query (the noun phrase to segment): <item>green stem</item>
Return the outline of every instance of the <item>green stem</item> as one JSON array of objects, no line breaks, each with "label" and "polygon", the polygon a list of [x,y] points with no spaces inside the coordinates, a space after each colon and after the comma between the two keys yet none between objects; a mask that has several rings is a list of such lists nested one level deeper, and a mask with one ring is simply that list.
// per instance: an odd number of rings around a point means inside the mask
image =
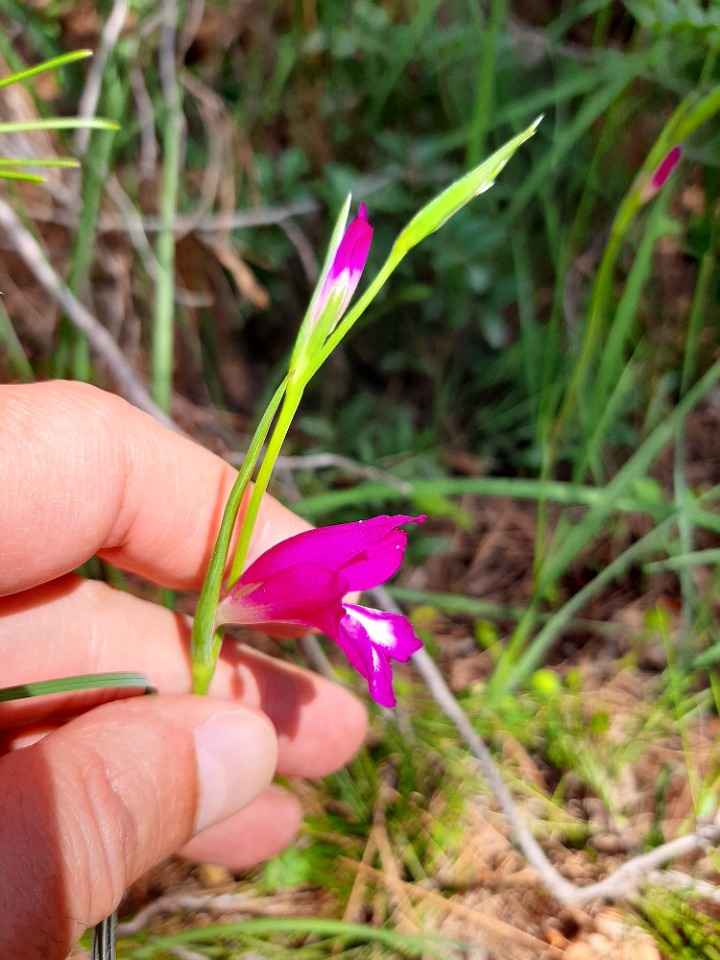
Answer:
[{"label": "green stem", "polygon": [[[117,138],[117,131],[99,131],[90,138],[83,160],[83,179],[79,226],[75,240],[71,265],[67,283],[70,290],[79,299],[83,301],[95,252],[97,228],[104,192]],[[114,119],[121,117],[125,108],[127,88],[121,81],[113,64],[110,64],[103,77],[105,92],[105,105],[110,116]],[[74,380],[90,381],[92,372],[89,345],[85,335],[76,329],[71,328],[72,354],[70,368]]]},{"label": "green stem", "polygon": [[168,7],[168,21],[164,24],[161,46],[161,62],[166,110],[164,121],[164,161],[160,190],[159,229],[156,247],[158,274],[155,292],[155,314],[152,341],[152,396],[159,407],[166,413],[169,409],[172,380],[174,333],[175,241],[173,223],[177,207],[179,187],[180,147],[182,122],[181,99],[175,71],[175,37],[177,17],[177,5],[171,2]]},{"label": "green stem", "polygon": [[5,352],[8,371],[18,377],[22,382],[29,383],[35,379],[32,366],[28,360],[24,349],[17,335],[11,320],[3,304],[0,300],[0,347]]},{"label": "green stem", "polygon": [[639,207],[639,195],[633,188],[626,196],[620,206],[611,226],[609,239],[604,251],[592,291],[587,322],[578,358],[571,376],[563,403],[555,424],[551,441],[553,457],[564,425],[587,373],[588,367],[599,348],[599,342],[612,289],[612,281],[616,262],[627,232]]},{"label": "green stem", "polygon": [[482,37],[478,59],[478,68],[472,114],[468,128],[468,135],[466,149],[466,163],[469,168],[475,167],[479,162],[485,148],[485,142],[492,112],[494,97],[495,65],[498,40],[506,13],[507,0],[491,0],[488,19],[485,23],[480,6],[471,0],[470,6],[471,17],[475,20],[476,34]]},{"label": "green stem", "polygon": [[285,393],[284,401],[254,485],[246,511],[239,541],[228,579],[228,586],[232,585],[241,575],[247,555],[252,534],[259,512],[262,500],[267,490],[274,466],[302,397],[304,388],[292,382]]},{"label": "green stem", "polygon": [[270,402],[256,431],[242,467],[237,476],[226,505],[214,550],[205,577],[192,629],[191,654],[193,677],[193,692],[200,694],[207,693],[215,668],[222,640],[222,630],[215,631],[215,618],[233,532],[241,504],[263,444],[287,387],[287,377],[278,388]]},{"label": "green stem", "polygon": [[[716,268],[716,243],[718,232],[718,218],[713,216],[708,245],[702,256],[694,297],[691,307],[680,384],[680,396],[684,395],[689,388],[697,367],[697,362],[702,342],[701,338],[703,326],[710,312],[713,279]],[[678,512],[678,541],[681,555],[691,555],[695,542],[695,525],[685,506],[688,501],[688,488],[686,474],[686,431],[681,427],[675,436],[673,474],[673,488],[675,504]],[[686,663],[691,653],[689,646],[691,627],[697,604],[697,594],[692,568],[683,565],[677,570],[681,589],[681,599],[679,657]]]},{"label": "green stem", "polygon": [[642,188],[671,147],[684,141],[696,129],[720,110],[720,85],[698,102],[698,94],[695,90],[681,102],[655,142],[635,182],[624,198],[611,225],[610,236],[601,261],[591,295],[588,318],[578,359],[561,408],[556,421],[551,442],[553,451],[555,450],[567,418],[585,380],[593,358],[600,349],[602,334],[610,304],[615,266],[626,235],[643,203]]}]

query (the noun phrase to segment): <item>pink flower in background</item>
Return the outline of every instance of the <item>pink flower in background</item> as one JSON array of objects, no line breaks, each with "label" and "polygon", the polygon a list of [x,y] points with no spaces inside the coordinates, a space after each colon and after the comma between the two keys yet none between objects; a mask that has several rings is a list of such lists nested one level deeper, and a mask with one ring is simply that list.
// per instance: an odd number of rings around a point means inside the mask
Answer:
[{"label": "pink flower in background", "polygon": [[336,320],[342,316],[346,309],[358,284],[367,259],[372,238],[373,230],[367,218],[367,206],[363,203],[360,207],[357,217],[349,224],[339,244],[313,309],[313,315],[316,320],[322,315],[332,297],[337,300],[337,311]]},{"label": "pink flower in background", "polygon": [[650,178],[644,185],[641,196],[641,202],[646,203],[656,195],[663,187],[680,160],[682,153],[682,146],[676,145],[668,152],[655,170]]},{"label": "pink flower in background", "polygon": [[342,649],[353,667],[367,680],[372,697],[386,708],[396,704],[392,683],[391,659],[404,662],[422,645],[408,620],[403,616],[344,602],[345,595],[379,586],[396,573],[402,562],[408,535],[398,527],[410,522],[421,523],[426,517],[379,516],[372,519],[321,528],[296,535],[275,545],[256,560],[230,589],[218,607],[217,624],[241,624],[272,633],[273,624],[295,625],[318,629],[330,636]]}]

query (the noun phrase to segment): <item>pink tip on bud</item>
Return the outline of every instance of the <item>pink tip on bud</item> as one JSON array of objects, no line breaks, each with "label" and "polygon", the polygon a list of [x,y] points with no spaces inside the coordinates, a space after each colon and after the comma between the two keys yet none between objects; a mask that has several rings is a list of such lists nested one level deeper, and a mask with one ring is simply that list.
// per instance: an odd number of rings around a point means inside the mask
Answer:
[{"label": "pink tip on bud", "polygon": [[365,265],[368,256],[373,230],[369,223],[367,215],[367,207],[364,202],[360,207],[357,216],[349,225],[338,247],[329,272],[328,280],[334,279],[346,270],[350,273],[351,277],[359,276]]},{"label": "pink tip on bud", "polygon": [[362,203],[357,216],[348,226],[338,246],[319,295],[314,311],[315,318],[322,315],[331,297],[336,295],[338,302],[337,321],[345,311],[358,284],[368,256],[373,233],[373,229],[369,223],[367,215],[367,205]]},{"label": "pink tip on bud", "polygon": [[680,160],[682,153],[682,146],[676,145],[667,153],[644,186],[641,197],[642,203],[646,203],[656,195],[663,187]]}]

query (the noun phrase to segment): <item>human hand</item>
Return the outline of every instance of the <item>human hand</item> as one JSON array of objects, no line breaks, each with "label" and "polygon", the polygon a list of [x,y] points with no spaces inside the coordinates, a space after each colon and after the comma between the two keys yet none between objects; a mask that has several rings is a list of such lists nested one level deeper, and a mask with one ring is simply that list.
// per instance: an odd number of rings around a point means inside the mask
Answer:
[{"label": "human hand", "polygon": [[[135,596],[70,573],[94,554],[125,570],[172,589],[199,589],[235,472],[210,452],[168,431],[119,398],[85,385],[55,382],[28,386],[0,386],[0,685],[5,686],[88,673],[139,670],[159,689],[160,696],[111,700],[118,692],[85,691],[0,703],[0,956],[24,960],[62,960],[83,932],[115,909],[126,886],[163,858],[177,851],[191,858],[240,867],[263,860],[288,844],[300,824],[301,810],[295,797],[270,785],[274,775],[322,776],[344,764],[360,746],[367,726],[364,706],[349,693],[319,677],[226,642],[208,698],[190,696],[189,625],[184,617]],[[254,533],[249,562],[274,543],[305,529],[305,523],[267,497]]]}]

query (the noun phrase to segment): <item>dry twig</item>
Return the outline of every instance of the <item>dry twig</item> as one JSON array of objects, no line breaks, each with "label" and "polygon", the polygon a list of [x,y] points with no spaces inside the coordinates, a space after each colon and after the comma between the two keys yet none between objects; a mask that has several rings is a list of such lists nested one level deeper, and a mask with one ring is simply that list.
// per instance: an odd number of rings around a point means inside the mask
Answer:
[{"label": "dry twig", "polygon": [[[103,28],[99,48],[90,66],[82,94],[78,106],[78,115],[86,120],[95,116],[100,94],[104,69],[110,54],[119,38],[127,16],[130,0],[114,0],[111,12]],[[74,143],[75,153],[80,157],[84,156],[89,142],[91,132],[89,128],[80,128],[75,132]]]},{"label": "dry twig", "polygon": [[[409,496],[412,492],[412,485],[405,481],[379,469],[361,464],[349,458],[329,453],[294,456],[286,456],[282,455],[277,458],[277,466],[281,469],[289,471],[329,469],[337,469],[358,477],[377,481],[392,487]],[[240,465],[244,461],[245,453],[238,453],[229,455],[228,461],[234,465]]]},{"label": "dry twig", "polygon": [[169,948],[169,953],[173,956],[177,958],[177,960],[207,960],[206,956],[192,951],[185,947],[176,945]]},{"label": "dry twig", "polygon": [[647,876],[648,883],[672,889],[679,889],[687,891],[694,895],[710,901],[716,904],[720,904],[720,887],[706,880],[694,878],[685,873],[675,870],[669,870],[663,871],[657,870],[650,872]]},{"label": "dry twig", "polygon": [[149,927],[157,918],[169,914],[206,912],[212,915],[221,915],[238,919],[251,916],[269,916],[279,914],[286,909],[282,904],[275,911],[266,897],[257,897],[244,893],[195,893],[191,894],[181,892],[166,894],[153,901],[141,910],[130,920],[118,924],[117,930],[118,936],[131,936]]},{"label": "dry twig", "polygon": [[153,105],[141,68],[137,67],[131,74],[131,88],[135,104],[139,127],[140,148],[137,168],[139,181],[149,180],[154,177],[158,164],[159,149],[155,132],[155,122]]},{"label": "dry twig", "polygon": [[[309,199],[285,205],[259,208],[254,210],[239,210],[229,214],[206,215],[197,221],[195,214],[178,214],[173,218],[172,228],[174,233],[183,235],[194,229],[205,233],[277,225],[290,218],[317,212],[321,208],[318,202]],[[28,206],[28,212],[36,221],[49,222],[70,228],[76,228],[78,221],[77,214],[71,210],[61,211],[36,204]],[[100,213],[95,229],[100,233],[123,231],[128,229],[124,219],[116,214]],[[160,220],[158,216],[148,215],[140,218],[140,224],[145,232],[154,233],[160,231]]]},{"label": "dry twig", "polygon": [[54,270],[37,241],[21,222],[10,205],[0,198],[0,226],[4,229],[11,246],[22,258],[37,280],[62,308],[74,326],[85,335],[92,349],[99,355],[116,381],[122,394],[132,403],[154,417],[169,429],[179,433],[179,427],[165,414],[157,406],[108,331],[72,293]]}]

